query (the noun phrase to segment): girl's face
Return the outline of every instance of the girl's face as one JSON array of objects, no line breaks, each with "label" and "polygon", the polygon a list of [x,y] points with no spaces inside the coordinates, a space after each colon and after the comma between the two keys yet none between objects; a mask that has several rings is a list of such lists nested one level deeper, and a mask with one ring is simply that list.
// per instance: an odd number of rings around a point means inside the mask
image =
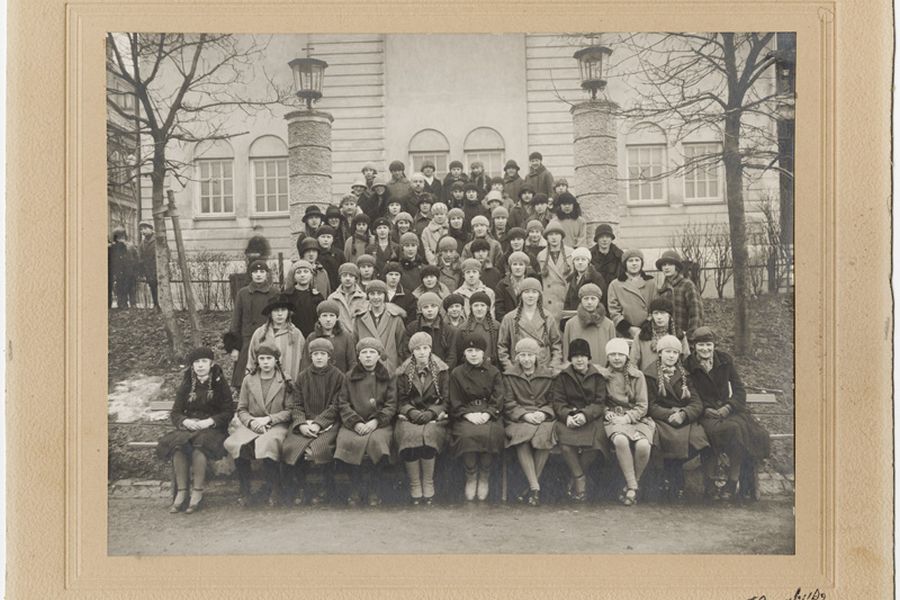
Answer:
[{"label": "girl's face", "polygon": [[426,289],[430,289],[436,286],[437,282],[437,277],[430,274],[422,278],[422,284]]},{"label": "girl's face", "polygon": [[627,360],[627,355],[615,352],[608,354],[608,361],[611,366],[618,369],[624,367]]},{"label": "girl's face", "polygon": [[451,228],[458,229],[462,229],[463,225],[464,219],[463,217],[454,216],[454,217],[449,219],[449,223]]},{"label": "girl's face", "polygon": [[525,244],[525,239],[521,238],[514,238],[510,240],[510,246],[513,251],[523,251]]},{"label": "girl's face", "polygon": [[694,344],[694,351],[700,358],[707,359],[713,356],[714,348],[714,342],[698,342]]},{"label": "girl's face", "polygon": [[357,283],[356,276],[350,273],[343,273],[340,277],[342,287],[346,290],[353,289]]},{"label": "girl's face", "polygon": [[310,357],[314,367],[322,368],[328,364],[329,356],[328,352],[320,351],[314,351]]},{"label": "girl's face", "polygon": [[403,244],[403,250],[404,256],[409,259],[415,258],[417,254],[418,250],[418,244]]},{"label": "girl's face", "polygon": [[474,316],[479,319],[484,319],[488,312],[488,305],[482,302],[478,302],[471,305],[471,310]]},{"label": "girl's face", "polygon": [[[432,204],[425,202],[421,202],[419,205],[419,211],[421,215],[426,217],[430,217],[431,209]],[[424,180],[423,183],[424,186]]]},{"label": "girl's face", "polygon": [[560,207],[560,211],[565,214],[570,214],[572,213],[574,209],[574,205],[570,203],[564,203],[559,205]]},{"label": "girl's face", "polygon": [[524,204],[531,204],[533,199],[533,193],[528,191],[521,193],[521,202]]},{"label": "girl's face", "polygon": [[487,232],[487,226],[482,223],[473,226],[473,232],[476,237],[484,237]]},{"label": "girl's face", "polygon": [[523,304],[530,307],[536,305],[537,301],[540,296],[540,292],[532,289],[528,289],[521,293]]},{"label": "girl's face", "polygon": [[373,291],[368,294],[368,298],[370,305],[374,308],[380,308],[384,305],[385,299],[385,295],[380,291]]},{"label": "girl's face", "polygon": [[506,169],[505,170],[506,176],[510,177],[511,178],[516,176],[518,172],[517,169],[513,168],[508,168]]},{"label": "girl's face", "polygon": [[465,194],[464,190],[460,190],[459,189],[451,191],[451,194],[454,199],[457,203],[461,201],[464,198]]},{"label": "girl's face", "polygon": [[628,274],[634,275],[638,274],[642,268],[643,260],[639,257],[630,257],[626,262],[626,270]]},{"label": "girl's face", "polygon": [[325,331],[330,331],[335,325],[338,319],[338,315],[330,312],[324,312],[318,316],[318,320],[320,324]]},{"label": "girl's face", "polygon": [[388,238],[390,230],[388,226],[384,225],[379,225],[376,229],[376,235],[378,238],[383,240]]},{"label": "girl's face", "polygon": [[671,277],[675,275],[677,271],[676,266],[670,263],[664,263],[661,268],[662,272],[665,277]]},{"label": "girl's face", "polygon": [[675,365],[679,357],[680,353],[675,350],[666,348],[660,352],[660,356],[663,366],[671,366]]},{"label": "girl's face", "polygon": [[376,195],[382,196],[384,195],[386,191],[386,187],[384,186],[379,185],[373,187],[373,191],[374,191]]},{"label": "girl's face", "polygon": [[421,309],[421,313],[425,320],[430,321],[434,320],[438,316],[439,312],[439,307],[434,304],[425,304]]},{"label": "girl's face", "polygon": [[517,360],[519,364],[526,372],[534,369],[537,357],[534,353],[528,352],[521,352],[517,354]]},{"label": "girl's face", "polygon": [[587,270],[590,260],[591,259],[581,256],[573,257],[573,265],[576,271],[580,273],[584,272]]},{"label": "girl's face", "polygon": [[458,254],[456,250],[445,250],[441,252],[441,256],[443,260],[446,265],[451,265],[457,260]]},{"label": "girl's face", "polygon": [[410,184],[413,190],[417,193],[421,193],[424,189],[426,183],[424,177],[414,177],[410,179]]},{"label": "girl's face", "polygon": [[402,234],[410,230],[411,226],[410,222],[404,219],[397,222],[397,228],[399,233]]},{"label": "girl's face", "polygon": [[517,261],[510,265],[510,271],[513,276],[517,278],[520,278],[524,276],[526,268],[525,264]]},{"label": "girl's face", "polygon": [[413,349],[413,355],[417,364],[424,365],[428,364],[429,358],[431,354],[431,347],[427,345],[420,345]]},{"label": "girl's face", "polygon": [[323,249],[330,249],[333,243],[333,236],[330,234],[323,234],[318,236],[318,240],[319,246]]},{"label": "girl's face", "polygon": [[573,366],[577,371],[582,372],[586,371],[590,360],[587,356],[581,355],[570,356],[570,360]]},{"label": "girl's face", "polygon": [[480,349],[476,348],[467,348],[464,353],[464,355],[468,363],[474,366],[480,365],[483,361],[484,357],[484,351]]},{"label": "girl's face", "polygon": [[285,308],[276,308],[271,311],[270,315],[274,324],[279,326],[284,324],[287,320],[289,315],[289,310]]},{"label": "girl's face", "polygon": [[555,247],[559,247],[562,242],[562,235],[557,232],[552,232],[547,235],[547,241],[550,246]]},{"label": "girl's face", "polygon": [[473,257],[483,263],[487,260],[489,252],[488,250],[479,250],[473,253]]},{"label": "girl's face", "polygon": [[339,217],[330,217],[328,220],[329,225],[333,228],[338,229],[340,226],[341,221]]},{"label": "girl's face", "polygon": [[362,170],[362,173],[366,179],[372,179],[374,178],[376,174],[375,170],[367,168]]},{"label": "girl's face", "polygon": [[464,305],[456,303],[458,304],[453,304],[447,309],[447,313],[452,319],[456,320],[462,317],[464,309]]},{"label": "girl's face", "polygon": [[667,328],[670,320],[670,316],[668,312],[664,311],[656,311],[656,310],[651,313],[651,317],[654,325],[658,328]]},{"label": "girl's face", "polygon": [[483,172],[483,168],[478,166],[474,166],[472,167],[471,168],[471,173],[473,177],[477,177],[481,175]]},{"label": "girl's face", "polygon": [[374,274],[374,266],[368,264],[364,264],[359,266],[360,274],[363,279],[368,280],[372,278]]},{"label": "girl's face", "polygon": [[473,287],[480,283],[480,272],[473,269],[470,269],[464,272],[464,279],[465,283],[471,287]]},{"label": "girl's face", "polygon": [[501,183],[492,183],[491,186],[490,191],[498,191],[502,192],[503,190],[503,184]]},{"label": "girl's face", "polygon": [[251,273],[251,278],[254,283],[261,284],[265,282],[267,276],[267,272],[263,270],[256,270]]},{"label": "girl's face", "polygon": [[207,358],[199,358],[192,363],[192,368],[196,376],[200,378],[204,378],[208,376],[210,372],[212,364],[211,360]]},{"label": "girl's face", "polygon": [[505,229],[508,221],[508,217],[498,216],[493,218],[495,227],[502,230]]},{"label": "girl's face", "polygon": [[450,169],[450,171],[451,175],[455,178],[459,178],[462,172],[462,169],[458,167],[454,167]]},{"label": "girl's face", "polygon": [[432,218],[433,222],[441,226],[445,225],[447,221],[447,217],[446,213],[433,213]]},{"label": "girl's face", "polygon": [[307,219],[307,228],[314,230],[318,228],[321,224],[321,218],[317,216],[312,216]]},{"label": "girl's face", "polygon": [[400,213],[401,205],[397,202],[392,202],[388,204],[388,213],[393,217]]},{"label": "girl's face", "polygon": [[356,233],[361,236],[365,236],[367,234],[368,230],[368,226],[367,224],[363,222],[359,222],[356,226]]},{"label": "girl's face", "polygon": [[568,191],[568,186],[563,184],[558,184],[554,189],[554,190],[558,196],[559,195]]},{"label": "girl's face", "polygon": [[536,214],[538,215],[542,215],[547,211],[548,205],[549,204],[541,202],[543,203],[534,204],[534,209]]},{"label": "girl's face", "polygon": [[434,169],[431,167],[426,167],[422,169],[422,171],[426,178],[430,178],[432,177],[434,173]]},{"label": "girl's face", "polygon": [[370,348],[365,348],[360,351],[358,358],[361,365],[368,370],[373,370],[379,359],[379,353],[377,350]]},{"label": "girl's face", "polygon": [[309,284],[312,278],[312,271],[306,268],[302,268],[296,270],[294,275],[295,283],[305,286]]},{"label": "girl's face", "polygon": [[597,240],[598,246],[604,253],[608,251],[612,242],[612,237],[605,235],[601,235]]},{"label": "girl's face", "polygon": [[597,308],[600,303],[600,299],[596,296],[592,295],[588,295],[581,298],[581,303],[585,310],[589,312],[594,312]]},{"label": "girl's face", "polygon": [[302,258],[307,261],[313,264],[317,263],[318,255],[318,249],[309,249],[304,252]]},{"label": "girl's face", "polygon": [[528,240],[530,244],[535,245],[539,243],[542,237],[541,231],[536,229],[528,231]]},{"label": "girl's face", "polygon": [[259,367],[262,372],[267,374],[272,372],[275,367],[276,361],[275,357],[267,354],[257,355],[257,363]]},{"label": "girl's face", "polygon": [[396,288],[399,284],[401,279],[401,274],[396,271],[392,271],[385,274],[385,281],[388,287],[392,288]]},{"label": "girl's face", "polygon": [[465,197],[467,201],[471,202],[475,202],[478,198],[478,194],[477,190],[466,190],[465,193]]}]

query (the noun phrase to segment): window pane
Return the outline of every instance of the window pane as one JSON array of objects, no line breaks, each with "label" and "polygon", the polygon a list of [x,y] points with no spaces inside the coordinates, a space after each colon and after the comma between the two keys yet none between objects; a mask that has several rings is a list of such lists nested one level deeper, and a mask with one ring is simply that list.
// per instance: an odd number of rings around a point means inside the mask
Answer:
[{"label": "window pane", "polygon": [[278,181],[278,193],[287,195],[288,185],[288,181],[286,177],[281,177]]},{"label": "window pane", "polygon": [[224,206],[223,211],[228,213],[233,212],[233,200],[231,196],[227,196],[224,200]]}]

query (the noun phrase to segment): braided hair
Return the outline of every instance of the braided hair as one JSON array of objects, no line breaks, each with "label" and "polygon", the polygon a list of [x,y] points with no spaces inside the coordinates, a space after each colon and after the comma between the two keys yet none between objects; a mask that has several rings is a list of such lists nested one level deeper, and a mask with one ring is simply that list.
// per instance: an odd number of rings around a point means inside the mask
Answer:
[{"label": "braided hair", "polygon": [[[564,265],[563,276],[568,278],[573,268],[568,263],[565,243],[561,241],[560,252],[562,256]],[[545,256],[544,264],[541,267],[542,278],[549,275],[550,248],[549,244],[544,248]]]},{"label": "braided hair", "polygon": [[[281,376],[284,382],[285,392],[289,396],[293,391],[293,384],[291,379],[284,373],[280,359],[281,358],[275,358],[275,369]],[[251,375],[259,373],[260,369],[258,362],[256,362],[250,372]]]},{"label": "braided hair", "polygon": [[[542,296],[538,296],[536,307],[542,322],[542,336],[541,343],[545,346],[549,345],[549,333],[547,323],[547,318],[543,308]],[[521,330],[520,327],[520,322],[523,311],[523,299],[522,294],[519,294],[517,306],[515,313],[514,326],[514,336],[517,341],[520,337]]]},{"label": "braided hair", "polygon": [[[189,366],[184,373],[183,386],[189,386],[189,392],[187,396],[187,403],[190,404],[201,401],[197,394],[197,388],[200,383],[199,379],[194,371],[192,366]],[[212,364],[207,381],[210,384],[206,394],[206,402],[212,402],[214,393],[212,383],[218,376],[216,369],[220,369],[217,364]]]},{"label": "braided hair", "polygon": [[[265,340],[271,330],[274,334],[274,323],[270,313],[267,318],[264,331],[261,340]],[[284,327],[289,330],[293,329],[297,329],[293,323],[291,318],[294,311],[288,308],[288,316],[285,322]],[[289,336],[288,343],[291,347],[294,343],[293,336]]]},{"label": "braided hair", "polygon": [[[439,373],[433,353],[430,353],[428,361],[428,368],[438,401],[436,402],[439,403],[442,401],[438,379]],[[415,357],[412,357],[407,366],[405,373],[411,389],[415,389],[416,371],[416,362]]]},{"label": "braided hair", "polygon": [[[688,400],[691,396],[687,383],[687,375],[685,371],[681,357],[679,356],[675,366],[681,377],[681,400]],[[658,391],[661,397],[666,395],[665,384],[669,377],[663,373],[662,366],[662,360],[660,355],[658,355],[656,364],[657,368],[658,382]]]}]

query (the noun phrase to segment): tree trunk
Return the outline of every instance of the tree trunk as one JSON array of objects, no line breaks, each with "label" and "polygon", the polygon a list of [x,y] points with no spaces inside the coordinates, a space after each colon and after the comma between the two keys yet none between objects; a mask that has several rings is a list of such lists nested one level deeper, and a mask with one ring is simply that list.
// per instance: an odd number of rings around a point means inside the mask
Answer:
[{"label": "tree trunk", "polygon": [[172,190],[168,190],[167,195],[169,216],[172,220],[173,233],[175,238],[179,265],[182,275],[182,284],[184,289],[188,316],[188,323],[190,327],[192,344],[195,348],[203,345],[201,330],[190,270],[188,263],[181,233],[177,210]]},{"label": "tree trunk", "polygon": [[726,114],[723,153],[723,159],[725,170],[726,196],[728,210],[734,280],[735,308],[735,351],[739,354],[745,354],[751,344],[747,309],[747,297],[748,255],[746,241],[746,220],[743,193],[743,167],[739,147],[741,131],[740,111],[733,108]]},{"label": "tree trunk", "polygon": [[153,170],[151,174],[152,188],[152,208],[155,233],[158,289],[158,300],[163,319],[172,359],[180,360],[184,353],[183,334],[175,316],[171,287],[171,278],[169,266],[170,257],[167,234],[166,219],[166,208],[164,192],[165,174],[165,151],[164,142],[156,141],[154,150],[153,165]]}]

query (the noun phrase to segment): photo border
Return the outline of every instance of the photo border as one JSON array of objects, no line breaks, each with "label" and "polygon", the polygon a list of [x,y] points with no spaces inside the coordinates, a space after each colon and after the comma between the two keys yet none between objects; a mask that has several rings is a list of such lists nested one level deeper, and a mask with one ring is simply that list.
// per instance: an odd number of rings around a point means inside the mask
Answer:
[{"label": "photo border", "polygon": [[[818,589],[829,597],[888,597],[891,581],[891,444],[891,332],[889,197],[891,6],[869,1],[773,3],[765,2],[622,3],[527,1],[501,3],[299,2],[290,4],[65,2],[58,0],[10,1],[8,236],[8,571],[7,592],[12,597],[80,598],[108,596],[226,598],[261,594],[274,598],[304,593],[336,598],[367,589],[367,597],[465,597],[556,595],[610,598],[641,590],[641,598],[786,598]],[[313,555],[174,557],[107,557],[107,362],[98,350],[107,344],[106,285],[102,278],[106,229],[105,121],[105,31],[318,32],[547,32],[584,31],[797,31],[796,174],[795,301],[795,370],[796,552],[795,556],[725,555]],[[51,374],[36,387],[32,370],[37,362]],[[430,577],[424,581],[403,567],[411,560]],[[835,54],[836,39],[846,40],[846,51]],[[32,315],[40,301],[45,319]],[[625,578],[638,572],[638,584]]]}]

